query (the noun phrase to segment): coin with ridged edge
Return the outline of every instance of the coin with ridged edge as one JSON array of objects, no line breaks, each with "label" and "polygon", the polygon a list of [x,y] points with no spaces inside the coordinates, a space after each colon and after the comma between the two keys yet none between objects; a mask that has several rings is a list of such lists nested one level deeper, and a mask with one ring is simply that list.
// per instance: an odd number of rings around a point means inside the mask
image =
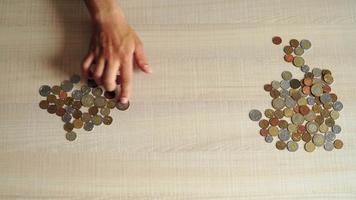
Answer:
[{"label": "coin with ridged edge", "polygon": [[259,110],[255,109],[252,109],[249,113],[249,118],[253,121],[258,121],[262,118],[262,114]]}]

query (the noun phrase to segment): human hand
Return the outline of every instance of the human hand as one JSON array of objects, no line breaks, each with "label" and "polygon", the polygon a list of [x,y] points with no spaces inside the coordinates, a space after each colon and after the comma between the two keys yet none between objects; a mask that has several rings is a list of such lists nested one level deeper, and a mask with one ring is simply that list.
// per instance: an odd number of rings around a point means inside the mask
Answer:
[{"label": "human hand", "polygon": [[[135,61],[137,65],[144,73],[152,73],[143,49],[143,44],[133,29],[128,25],[119,9],[115,9],[112,11],[103,13],[98,12],[93,15],[93,32],[88,54],[85,57],[82,63],[82,69],[83,75],[87,77],[92,72],[94,78],[97,84],[102,85],[107,91],[111,91],[115,90],[117,73],[120,73],[121,81],[120,103],[127,103],[131,96],[132,88],[133,66]],[[93,66],[91,70],[91,65]]]}]

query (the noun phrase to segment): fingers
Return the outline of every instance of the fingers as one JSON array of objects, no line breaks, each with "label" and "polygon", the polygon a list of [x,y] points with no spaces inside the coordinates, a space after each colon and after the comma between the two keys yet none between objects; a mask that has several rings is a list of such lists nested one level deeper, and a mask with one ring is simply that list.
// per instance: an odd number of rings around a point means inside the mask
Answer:
[{"label": "fingers", "polygon": [[105,65],[105,60],[104,56],[100,56],[98,59],[96,69],[95,67],[94,74],[94,78],[97,84],[102,84],[102,76],[104,71]]},{"label": "fingers", "polygon": [[121,84],[121,88],[120,101],[122,103],[127,103],[129,99],[131,94],[132,84],[133,66],[133,54],[131,53],[132,54],[127,54],[122,61],[122,63],[120,67]]},{"label": "fingers", "polygon": [[94,60],[95,57],[93,52],[89,52],[85,58],[83,60],[81,65],[82,73],[85,76],[83,77],[87,77],[89,76],[89,72],[88,72],[91,65]]},{"label": "fingers", "polygon": [[152,70],[148,64],[148,61],[144,51],[142,43],[141,42],[136,45],[135,54],[136,63],[137,63],[140,69],[146,73],[152,73]]},{"label": "fingers", "polygon": [[116,81],[117,73],[119,69],[120,63],[118,60],[112,59],[114,60],[109,60],[106,67],[104,74],[103,80],[104,86],[107,91],[114,91],[116,87]]}]

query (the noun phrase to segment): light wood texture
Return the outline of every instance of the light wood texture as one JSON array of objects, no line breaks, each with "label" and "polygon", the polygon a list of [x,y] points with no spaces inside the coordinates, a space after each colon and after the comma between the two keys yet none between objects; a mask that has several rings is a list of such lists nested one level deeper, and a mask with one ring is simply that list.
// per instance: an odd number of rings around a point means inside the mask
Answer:
[{"label": "light wood texture", "polygon": [[[81,1],[65,0],[1,0],[0,8],[0,199],[288,199],[356,199],[356,140],[355,105],[356,0],[303,0],[293,1],[265,0],[120,0],[128,20],[141,36],[154,71],[153,75],[135,74],[134,96],[129,112],[113,112],[114,121],[112,125],[97,127],[90,135],[78,130],[78,139],[74,142],[65,141],[61,120],[38,108],[39,100],[38,89],[41,84],[58,84],[72,74],[79,72],[79,64],[87,49],[90,33],[90,22],[86,9]],[[270,96],[262,90],[262,85],[275,79],[279,81],[282,70],[290,70],[298,77],[302,76],[300,71],[283,61],[282,45],[276,46],[270,42],[273,35],[281,35],[285,42],[292,38],[312,40],[313,47],[304,56],[310,67],[328,67],[334,72],[335,82],[333,88],[345,106],[337,123],[343,127],[343,133],[337,136],[345,142],[344,150],[329,152],[319,149],[310,154],[303,150],[293,153],[277,151],[273,144],[267,144],[259,134],[258,124],[248,120],[248,112],[251,108],[264,109],[270,106]]]}]

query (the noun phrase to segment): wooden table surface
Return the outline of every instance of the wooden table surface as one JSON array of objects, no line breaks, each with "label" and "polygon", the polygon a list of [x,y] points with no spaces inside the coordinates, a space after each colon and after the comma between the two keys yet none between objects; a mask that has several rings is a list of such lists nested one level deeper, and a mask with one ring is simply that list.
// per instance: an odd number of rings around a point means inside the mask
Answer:
[{"label": "wooden table surface", "polygon": [[[356,31],[356,0],[298,0],[294,1],[260,0],[120,0],[121,4],[130,23],[142,38],[154,72],[150,77],[141,73],[135,73],[134,95],[130,109],[126,112],[113,111],[113,125],[97,127],[89,134],[79,129],[77,141],[67,142],[60,118],[39,109],[38,103],[41,99],[37,89],[43,84],[55,85],[80,71],[79,64],[87,49],[90,33],[90,22],[84,3],[78,0],[1,0],[0,7],[0,199],[226,199],[356,199],[356,104],[355,79]],[[279,151],[271,144],[267,144],[260,135],[257,123],[250,121],[247,114],[251,108],[263,110],[270,106],[270,96],[263,91],[263,85],[273,80],[280,80],[281,71],[290,70],[297,77],[302,77],[300,70],[283,61],[282,45],[276,46],[271,43],[273,35],[281,35],[284,45],[291,38],[311,40],[313,46],[304,55],[308,66],[332,69],[335,80],[333,89],[345,106],[337,122],[344,129],[339,136],[345,143],[344,149],[327,152],[320,148],[310,154],[301,149],[297,152]]]}]

